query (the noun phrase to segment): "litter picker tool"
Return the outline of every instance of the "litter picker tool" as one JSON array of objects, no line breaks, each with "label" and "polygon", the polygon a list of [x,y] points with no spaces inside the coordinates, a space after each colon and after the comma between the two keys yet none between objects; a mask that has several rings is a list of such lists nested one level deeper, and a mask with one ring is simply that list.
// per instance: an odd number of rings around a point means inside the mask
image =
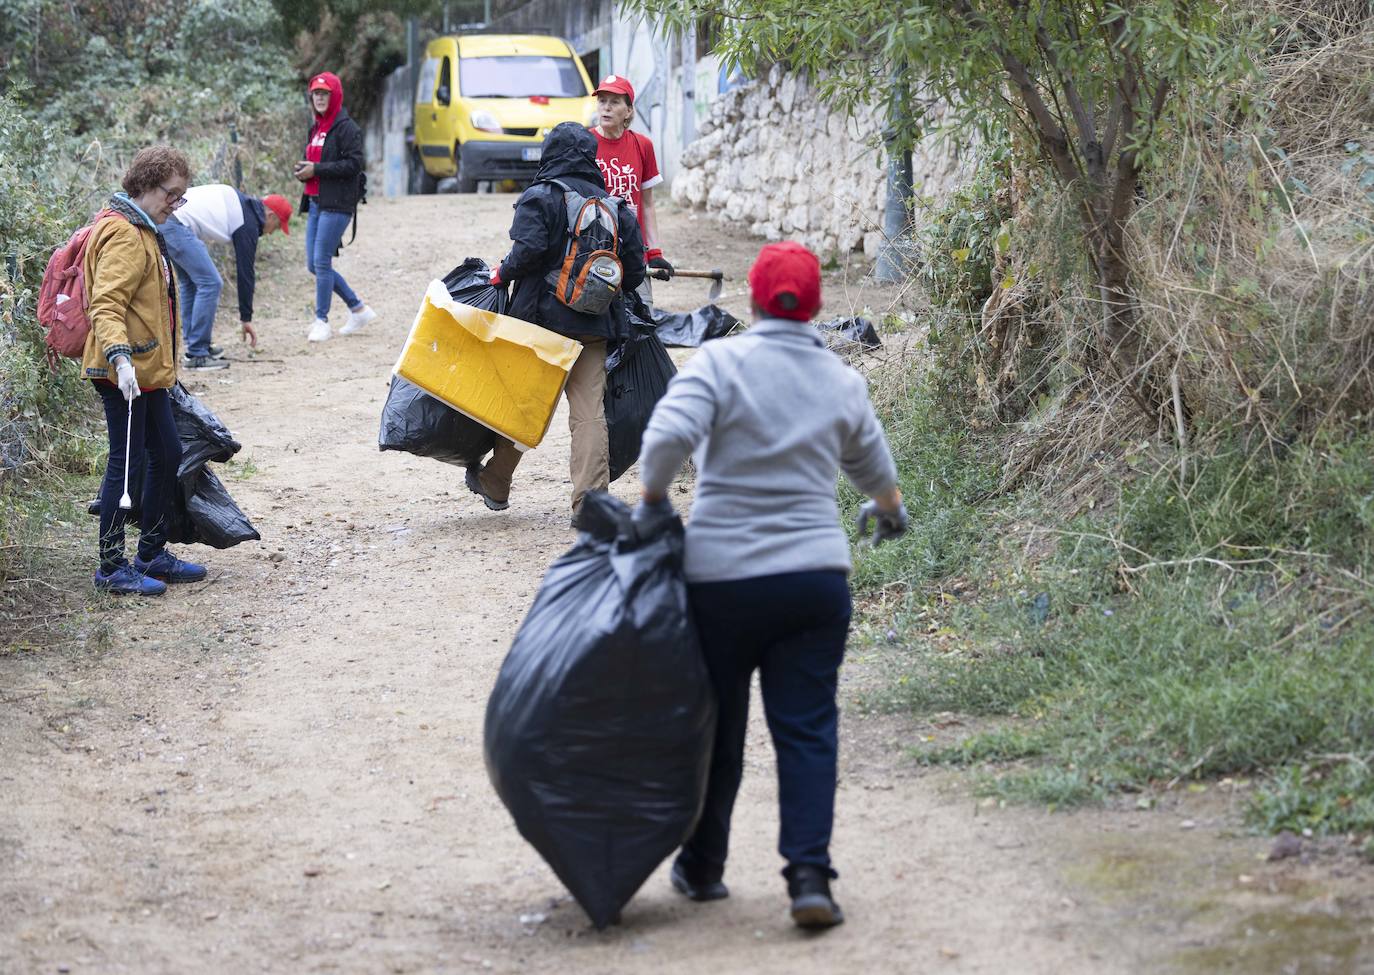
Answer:
[{"label": "litter picker tool", "polygon": [[119,502],[119,507],[124,510],[131,510],[132,503],[128,488],[129,472],[129,458],[131,451],[131,443],[132,411],[133,402],[131,398],[127,401],[128,409],[128,416],[126,426],[125,457],[124,470],[124,490]]},{"label": "litter picker tool", "polygon": [[678,277],[711,279],[713,283],[708,291],[707,302],[713,302],[722,294],[722,285],[725,275],[721,269],[703,270],[682,270],[674,269],[672,277]]}]

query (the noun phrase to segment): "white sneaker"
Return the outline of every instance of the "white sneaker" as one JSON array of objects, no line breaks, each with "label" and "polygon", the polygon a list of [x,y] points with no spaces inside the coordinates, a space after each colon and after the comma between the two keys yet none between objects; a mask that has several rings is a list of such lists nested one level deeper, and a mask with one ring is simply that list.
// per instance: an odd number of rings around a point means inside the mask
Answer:
[{"label": "white sneaker", "polygon": [[326,320],[317,318],[311,325],[307,338],[309,342],[322,342],[328,340],[331,336],[332,332],[331,327]]},{"label": "white sneaker", "polygon": [[350,311],[345,322],[341,327],[339,331],[341,335],[348,335],[357,332],[364,326],[378,317],[376,312],[365,304],[359,311]]}]

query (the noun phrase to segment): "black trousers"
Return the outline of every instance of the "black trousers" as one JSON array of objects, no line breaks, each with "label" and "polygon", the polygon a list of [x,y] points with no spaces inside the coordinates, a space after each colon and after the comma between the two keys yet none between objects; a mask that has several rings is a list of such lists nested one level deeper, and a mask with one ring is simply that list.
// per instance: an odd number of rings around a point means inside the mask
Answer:
[{"label": "black trousers", "polygon": [[719,703],[719,719],[704,810],[697,828],[679,855],[684,867],[703,880],[721,878],[727,856],[731,816],[743,769],[751,676],[758,669],[767,721],[777,758],[781,826],[778,850],[787,863],[811,864],[830,870],[829,845],[832,831],[837,770],[838,732],[837,681],[853,605],[844,572],[821,570],[689,585],[689,599]]},{"label": "black trousers", "polygon": [[182,452],[168,389],[146,391],[133,401],[131,434],[125,442],[130,409],[118,387],[96,380],[92,384],[102,399],[108,428],[109,450],[106,470],[100,493],[100,572],[107,574],[126,564],[125,549],[125,525],[127,513],[118,506],[125,489],[124,477],[126,451],[130,459],[130,474],[133,478],[146,453],[147,463],[139,504],[141,532],[137,555],[146,561],[155,557],[165,546],[170,514]]}]

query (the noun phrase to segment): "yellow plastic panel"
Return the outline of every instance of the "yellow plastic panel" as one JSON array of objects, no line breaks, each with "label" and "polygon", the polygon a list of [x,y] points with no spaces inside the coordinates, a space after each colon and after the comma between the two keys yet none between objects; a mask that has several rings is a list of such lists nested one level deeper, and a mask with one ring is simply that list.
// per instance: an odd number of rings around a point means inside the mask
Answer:
[{"label": "yellow plastic panel", "polygon": [[545,435],[570,370],[582,349],[580,342],[527,322],[453,301],[441,280],[432,280],[394,371],[435,397],[504,436],[523,449],[536,447]]}]

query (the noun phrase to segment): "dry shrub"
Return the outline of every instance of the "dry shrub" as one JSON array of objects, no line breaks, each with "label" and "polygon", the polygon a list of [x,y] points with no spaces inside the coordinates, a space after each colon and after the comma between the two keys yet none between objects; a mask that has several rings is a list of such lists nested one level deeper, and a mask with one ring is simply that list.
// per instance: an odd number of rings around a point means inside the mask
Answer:
[{"label": "dry shrub", "polygon": [[1374,27],[1374,8],[1365,0],[1294,4],[1284,0],[1252,0],[1252,15],[1275,15],[1282,21],[1249,89],[1235,92],[1229,117],[1179,110],[1184,122],[1146,184],[1129,232],[1149,368],[1163,371],[1177,391],[1170,424],[1147,420],[1096,356],[1087,323],[1099,319],[1097,296],[1084,284],[1067,193],[1057,188],[1011,184],[1011,219],[1004,225],[1013,243],[992,267],[993,287],[963,345],[979,407],[968,412],[975,425],[1005,424],[1007,458],[1004,489],[1029,475],[1065,486],[1101,476],[1104,454],[1120,457],[1146,441],[1183,443],[1182,463],[1205,456],[1211,442],[1240,432],[1249,443],[1279,450],[1322,429],[1374,414]]}]

